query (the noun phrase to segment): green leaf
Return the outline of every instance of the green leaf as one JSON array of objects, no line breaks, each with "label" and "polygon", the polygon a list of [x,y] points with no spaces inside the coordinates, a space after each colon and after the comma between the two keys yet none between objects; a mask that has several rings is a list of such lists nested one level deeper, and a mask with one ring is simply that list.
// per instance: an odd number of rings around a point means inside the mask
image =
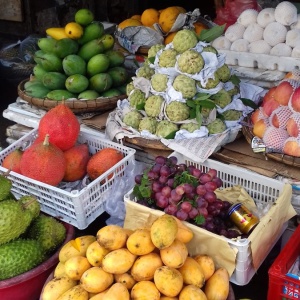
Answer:
[{"label": "green leaf", "polygon": [[258,108],[258,104],[257,106],[253,101],[253,100],[245,98],[240,98],[240,99],[243,103],[245,105],[250,107],[254,109],[257,109]]},{"label": "green leaf", "polygon": [[224,32],[226,24],[222,24],[224,25],[219,25],[213,26],[213,27],[209,29],[205,29],[201,31],[199,37],[198,35],[198,39],[199,41],[210,42],[214,40],[218,37],[222,35]]},{"label": "green leaf", "polygon": [[175,135],[177,131],[174,131],[172,132],[165,137],[165,139],[174,139],[175,137]]},{"label": "green leaf", "polygon": [[191,108],[189,112],[189,119],[193,119],[196,118],[196,108]]},{"label": "green leaf", "polygon": [[195,223],[198,225],[200,225],[204,223],[205,221],[205,217],[204,216],[199,214],[198,216],[194,218]]},{"label": "green leaf", "polygon": [[142,197],[147,198],[149,198],[151,195],[151,190],[149,186],[140,186],[139,190],[142,196]]},{"label": "green leaf", "polygon": [[196,104],[194,100],[187,100],[186,102],[187,106],[192,107],[190,108],[195,108],[196,106]]},{"label": "green leaf", "polygon": [[156,57],[149,57],[148,60],[151,64],[154,64],[155,58]]},{"label": "green leaf", "polygon": [[139,103],[141,104],[137,104],[136,107],[137,110],[144,110],[145,103]]},{"label": "green leaf", "polygon": [[203,107],[212,109],[216,107],[216,105],[214,101],[210,100],[203,100],[200,102],[200,106]]},{"label": "green leaf", "polygon": [[196,110],[196,119],[199,125],[201,126],[203,118],[203,116],[200,111],[201,110]]},{"label": "green leaf", "polygon": [[239,77],[237,75],[233,74],[233,76],[232,74],[229,80],[230,81],[235,85],[239,85],[239,84],[241,81]]},{"label": "green leaf", "polygon": [[194,98],[194,101],[200,101],[205,100],[209,98],[210,98],[211,95],[207,93],[197,93]]}]

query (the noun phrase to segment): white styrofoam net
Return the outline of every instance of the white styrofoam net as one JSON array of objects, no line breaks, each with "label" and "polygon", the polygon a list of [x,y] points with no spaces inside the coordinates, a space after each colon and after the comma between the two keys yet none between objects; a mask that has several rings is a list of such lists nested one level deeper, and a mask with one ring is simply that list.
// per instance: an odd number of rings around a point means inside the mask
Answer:
[{"label": "white styrofoam net", "polygon": [[267,128],[263,136],[263,141],[267,148],[271,148],[275,150],[275,151],[282,152],[283,150],[284,144],[286,140],[289,136],[286,130],[282,128],[277,128],[273,126],[271,126]]},{"label": "white styrofoam net", "polygon": [[280,128],[286,128],[286,125],[288,120],[292,114],[292,112],[288,106],[280,106],[272,112],[269,118],[270,118],[270,123],[274,126]]}]

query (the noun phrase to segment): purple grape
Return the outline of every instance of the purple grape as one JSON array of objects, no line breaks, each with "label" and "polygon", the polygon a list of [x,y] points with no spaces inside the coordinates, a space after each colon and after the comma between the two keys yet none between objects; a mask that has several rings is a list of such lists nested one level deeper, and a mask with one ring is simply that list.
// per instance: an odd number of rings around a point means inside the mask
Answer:
[{"label": "purple grape", "polygon": [[208,213],[207,208],[201,207],[202,208],[198,208],[198,210],[199,214],[203,216],[203,217],[207,219]]},{"label": "purple grape", "polygon": [[197,207],[200,208],[206,208],[208,207],[208,203],[204,198],[200,197],[199,196],[196,200]]},{"label": "purple grape", "polygon": [[211,175],[206,173],[204,173],[200,176],[199,181],[200,183],[205,184],[206,182],[210,182],[212,179]]},{"label": "purple grape", "polygon": [[177,203],[182,199],[182,195],[179,195],[174,188],[172,191],[171,189],[171,193],[170,197],[172,200],[172,202]]},{"label": "purple grape", "polygon": [[210,181],[208,182],[207,182],[204,184],[207,191],[215,191],[217,188],[217,184],[215,182],[211,181]]},{"label": "purple grape", "polygon": [[161,191],[163,187],[163,186],[160,182],[156,181],[153,181],[151,187],[152,191],[156,193],[158,192],[162,192]]},{"label": "purple grape", "polygon": [[158,164],[156,164],[152,166],[151,171],[152,171],[158,174],[160,173],[160,168],[161,170],[162,165]]},{"label": "purple grape", "polygon": [[164,176],[161,175],[158,180],[160,183],[165,184],[167,183],[168,179],[168,177]]},{"label": "purple grape", "polygon": [[188,183],[183,183],[182,185],[184,189],[184,192],[187,194],[191,193],[195,191],[195,189],[193,185]]},{"label": "purple grape", "polygon": [[174,166],[176,166],[178,162],[178,158],[175,156],[170,156],[167,158],[167,163],[168,161],[169,165]]},{"label": "purple grape", "polygon": [[200,184],[200,186],[199,184],[196,188],[196,193],[201,196],[205,195],[207,191],[205,185]]},{"label": "purple grape", "polygon": [[173,204],[169,204],[168,206],[164,208],[164,212],[171,215],[175,215],[177,211],[178,210],[177,205]]},{"label": "purple grape", "polygon": [[162,166],[160,170],[160,174],[161,176],[165,176],[167,177],[171,175],[171,172],[170,167],[167,166],[167,165],[163,165],[165,166]]},{"label": "purple grape", "polygon": [[180,209],[176,212],[176,215],[175,216],[180,220],[184,221],[188,219],[188,213]]},{"label": "purple grape", "polygon": [[199,215],[199,212],[197,208],[193,207],[192,208],[189,212],[188,215],[189,213],[189,218],[192,219],[193,219]]},{"label": "purple grape", "polygon": [[157,164],[164,165],[165,164],[167,160],[166,157],[162,156],[156,156],[155,161]]},{"label": "purple grape", "polygon": [[154,180],[158,179],[159,176],[160,175],[152,170],[149,170],[148,175],[149,180]]},{"label": "purple grape", "polygon": [[216,199],[215,203],[214,203],[217,209],[222,210],[223,208],[223,201],[219,199]]},{"label": "purple grape", "polygon": [[167,182],[167,185],[171,187],[172,189],[174,186],[174,180],[175,182],[174,178],[169,178]]},{"label": "purple grape", "polygon": [[223,200],[223,208],[224,210],[228,210],[231,206],[232,204],[229,202],[225,200],[224,202]]},{"label": "purple grape", "polygon": [[143,176],[144,175],[139,174],[135,176],[135,183],[137,184],[141,184],[141,183]]},{"label": "purple grape", "polygon": [[171,188],[168,186],[164,186],[161,190],[161,192],[164,196],[169,197],[170,197],[171,193]]},{"label": "purple grape", "polygon": [[156,205],[161,208],[166,208],[169,204],[168,198],[160,193],[156,193]]},{"label": "purple grape", "polygon": [[196,195],[195,191],[194,191],[190,193],[187,193],[185,194],[186,198],[191,199],[189,200],[193,200],[197,197],[197,193]]},{"label": "purple grape", "polygon": [[223,181],[218,177],[216,177],[211,180],[216,183],[218,188],[219,188],[223,185]]},{"label": "purple grape", "polygon": [[216,229],[216,227],[213,222],[207,222],[205,225],[206,230],[207,230],[214,233]]},{"label": "purple grape", "polygon": [[226,232],[228,232],[228,238],[238,238],[236,237],[240,236],[240,234],[237,230],[233,229],[230,229]]},{"label": "purple grape", "polygon": [[192,165],[189,165],[187,168],[188,173],[191,174],[192,174],[193,171],[196,167]]},{"label": "purple grape", "polygon": [[192,208],[193,208],[191,203],[188,201],[183,201],[180,206],[180,209],[188,213],[190,212]]},{"label": "purple grape", "polygon": [[207,191],[205,195],[203,195],[203,197],[206,201],[207,200],[208,203],[212,203],[216,201],[217,197],[215,193],[210,191]]},{"label": "purple grape", "polygon": [[185,192],[185,190],[183,184],[180,185],[175,188],[176,193],[179,195],[183,195]]},{"label": "purple grape", "polygon": [[213,169],[211,169],[206,173],[210,175],[212,179],[216,177],[217,177],[217,170]]},{"label": "purple grape", "polygon": [[200,169],[194,168],[191,173],[194,177],[199,178],[200,178],[200,177],[202,173]]},{"label": "purple grape", "polygon": [[187,170],[187,165],[183,163],[181,163],[177,166],[177,170],[183,172]]},{"label": "purple grape", "polygon": [[223,236],[228,237],[228,233],[226,229],[220,229],[219,234]]}]

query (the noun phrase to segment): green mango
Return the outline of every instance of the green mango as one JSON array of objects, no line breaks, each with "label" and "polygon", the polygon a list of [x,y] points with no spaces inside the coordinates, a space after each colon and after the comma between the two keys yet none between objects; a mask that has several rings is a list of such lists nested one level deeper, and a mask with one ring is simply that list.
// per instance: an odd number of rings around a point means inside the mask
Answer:
[{"label": "green mango", "polygon": [[28,96],[36,98],[45,98],[46,96],[50,91],[50,89],[49,89],[42,84],[34,84],[26,88],[25,92]]},{"label": "green mango", "polygon": [[122,93],[120,94],[124,95],[126,94],[126,91],[127,83],[124,84],[116,88]]},{"label": "green mango", "polygon": [[86,61],[86,62],[90,60],[94,55],[103,53],[105,49],[103,44],[101,40],[99,39],[95,39],[88,42],[81,46],[77,54]]},{"label": "green mango", "polygon": [[100,93],[105,92],[103,91],[109,90],[112,86],[113,82],[111,76],[107,73],[98,73],[90,78],[89,81],[89,89],[95,90],[96,91]]},{"label": "green mango", "polygon": [[60,101],[66,99],[72,98],[76,98],[76,96],[75,94],[70,92],[67,90],[61,89],[57,89],[59,90],[53,90],[47,93],[46,98],[53,100]]},{"label": "green mango", "polygon": [[121,66],[125,62],[125,58],[124,54],[120,51],[114,50],[109,50],[104,53],[108,56],[110,63],[110,67]]},{"label": "green mango", "polygon": [[33,69],[33,73],[36,78],[42,80],[43,75],[48,72],[44,70],[41,65],[37,64],[36,64]]},{"label": "green mango", "polygon": [[64,89],[65,87],[65,82],[67,78],[67,77],[65,74],[57,72],[48,72],[44,74],[42,78],[42,81],[45,87],[49,88],[51,90]]},{"label": "green mango", "polygon": [[117,88],[112,88],[102,93],[101,94],[102,97],[113,97],[118,96],[122,94]]},{"label": "green mango", "polygon": [[24,84],[24,90],[28,89],[32,86],[37,85],[43,85],[42,81],[40,79],[36,78],[35,78],[33,79],[32,79],[28,81],[27,80]]},{"label": "green mango", "polygon": [[68,38],[64,38],[64,39],[57,40],[54,49],[54,54],[55,54],[60,58],[64,58],[69,55],[78,53],[79,45],[76,40]]},{"label": "green mango", "polygon": [[123,67],[117,66],[119,67],[115,67],[108,69],[107,73],[111,76],[113,83],[113,87],[118,87],[126,83],[127,81],[129,76],[127,70]]},{"label": "green mango", "polygon": [[62,60],[54,54],[52,53],[46,53],[41,50],[39,50],[35,52],[34,57],[34,61],[42,67],[45,71],[49,72],[53,71],[57,71],[59,72],[63,70],[62,65]]},{"label": "green mango", "polygon": [[77,40],[80,45],[82,45],[92,40],[97,39],[103,36],[104,34],[104,27],[102,23],[100,22],[95,21],[85,27],[84,30],[83,35]]},{"label": "green mango", "polygon": [[89,100],[98,98],[100,96],[99,93],[94,90],[86,90],[82,92],[78,95],[78,99],[85,99]]},{"label": "green mango", "polygon": [[83,75],[79,74],[75,74],[70,76],[66,79],[65,85],[66,89],[72,93],[80,93],[84,91],[88,88],[89,84],[89,82],[88,78]]},{"label": "green mango", "polygon": [[57,40],[54,39],[50,37],[48,38],[40,38],[37,43],[38,43],[38,47],[45,53],[54,53],[54,50]]},{"label": "green mango", "polygon": [[84,59],[79,56],[75,54],[72,54],[67,56],[63,59],[62,66],[63,64],[63,69],[66,75],[69,76],[76,74],[86,75],[86,63]]},{"label": "green mango", "polygon": [[106,72],[109,67],[110,62],[108,56],[105,54],[104,54],[100,53],[102,54],[97,54],[90,59],[87,63],[87,72],[88,76],[92,77],[94,75],[98,73],[101,73]]}]

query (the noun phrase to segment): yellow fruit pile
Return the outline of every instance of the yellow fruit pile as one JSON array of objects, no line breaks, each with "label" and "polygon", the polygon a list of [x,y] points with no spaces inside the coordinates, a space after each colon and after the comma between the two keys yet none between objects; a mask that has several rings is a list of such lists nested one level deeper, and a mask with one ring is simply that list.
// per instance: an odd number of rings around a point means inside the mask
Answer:
[{"label": "yellow fruit pile", "polygon": [[212,257],[202,254],[191,257],[188,253],[187,244],[193,237],[193,232],[178,219],[170,215],[164,214],[156,219],[149,228],[139,228],[132,231],[117,225],[107,225],[98,230],[96,236],[88,235],[79,237],[66,243],[61,249],[59,255],[59,262],[54,271],[54,278],[46,283],[41,294],[41,300],[50,300],[78,299],[82,300],[117,299],[123,300],[136,299],[147,299],[151,300],[168,299],[192,299],[209,300],[213,299],[226,300],[229,293],[229,275],[225,268],[216,268]]},{"label": "yellow fruit pile", "polygon": [[[153,8],[149,8],[144,10],[141,15],[134,15],[130,18],[126,19],[119,24],[118,27],[121,30],[129,26],[145,26],[150,28],[155,29],[154,24],[159,24],[162,30],[166,35],[164,43],[166,44],[171,43],[173,39],[176,32],[170,32],[170,31],[174,24],[178,16],[182,13],[186,13],[186,9],[182,7],[178,6],[171,6],[160,10]],[[194,23],[196,33],[199,34],[202,29],[207,29],[207,26],[199,22]]]}]

